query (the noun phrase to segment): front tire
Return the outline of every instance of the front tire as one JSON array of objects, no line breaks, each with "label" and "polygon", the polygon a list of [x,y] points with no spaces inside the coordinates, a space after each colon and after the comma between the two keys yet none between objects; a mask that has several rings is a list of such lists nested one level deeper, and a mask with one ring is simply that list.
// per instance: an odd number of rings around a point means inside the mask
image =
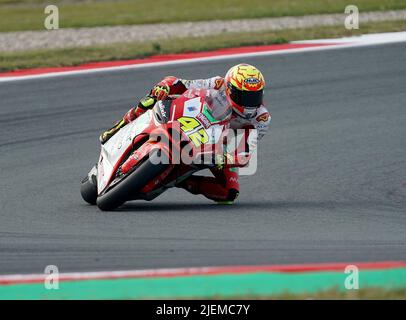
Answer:
[{"label": "front tire", "polygon": [[93,180],[91,179],[88,174],[82,181],[81,188],[80,190],[83,200],[92,205],[96,205],[97,193],[97,187]]},{"label": "front tire", "polygon": [[128,200],[130,196],[136,193],[145,186],[145,184],[163,172],[169,165],[164,163],[154,164],[158,162],[153,160],[157,157],[157,153],[163,151],[159,150],[158,151],[151,153],[149,157],[142,164],[110,190],[98,197],[97,198],[96,203],[99,209],[103,211],[111,211],[121,206],[124,202]]}]

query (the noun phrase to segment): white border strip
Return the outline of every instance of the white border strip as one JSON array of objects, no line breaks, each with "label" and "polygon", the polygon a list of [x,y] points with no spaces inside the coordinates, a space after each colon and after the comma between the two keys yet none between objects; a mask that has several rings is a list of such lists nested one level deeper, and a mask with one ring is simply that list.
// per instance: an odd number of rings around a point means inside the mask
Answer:
[{"label": "white border strip", "polygon": [[[62,273],[59,274],[59,280],[62,281],[89,280],[93,280],[97,279],[102,280],[111,279],[134,278],[147,277],[170,276],[189,274],[191,275],[196,274],[203,274],[217,268],[207,267],[197,267],[195,268],[173,268],[137,270],[119,271],[82,272]],[[43,274],[19,274],[15,275],[0,275],[0,287],[2,283],[20,283],[43,282],[51,275]]]}]

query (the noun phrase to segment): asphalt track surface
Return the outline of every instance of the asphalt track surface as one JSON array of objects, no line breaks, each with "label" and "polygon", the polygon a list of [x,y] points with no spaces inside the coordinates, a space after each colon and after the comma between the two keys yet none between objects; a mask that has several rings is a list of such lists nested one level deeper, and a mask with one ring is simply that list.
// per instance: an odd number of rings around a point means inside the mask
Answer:
[{"label": "asphalt track surface", "polygon": [[61,272],[201,266],[278,264],[299,263],[396,260],[406,260],[406,43],[275,56],[248,58],[243,61],[258,65],[273,82],[265,95],[274,118],[271,131],[261,142],[259,149],[259,167],[256,175],[241,178],[241,194],[234,206],[219,206],[200,196],[193,196],[180,189],[172,189],[152,202],[130,202],[117,212],[103,212],[82,202],[79,192],[80,181],[99,156],[98,134],[115,121],[161,77],[172,74],[187,78],[207,77],[225,72],[227,68],[242,59],[22,81],[0,84],[0,273],[42,273],[46,265],[57,265]]}]

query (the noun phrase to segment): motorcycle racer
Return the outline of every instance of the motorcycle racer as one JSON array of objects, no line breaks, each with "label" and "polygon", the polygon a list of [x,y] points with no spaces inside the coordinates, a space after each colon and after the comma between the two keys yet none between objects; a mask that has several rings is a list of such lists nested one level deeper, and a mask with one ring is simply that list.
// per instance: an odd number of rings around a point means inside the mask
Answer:
[{"label": "motorcycle racer", "polygon": [[[271,119],[270,114],[263,104],[263,90],[265,86],[265,81],[261,72],[256,67],[246,64],[238,64],[228,70],[225,77],[216,76],[208,79],[186,80],[171,76],[167,76],[154,86],[148,95],[142,98],[136,107],[131,108],[113,127],[101,134],[100,139],[102,144],[106,142],[120,129],[154,106],[157,101],[166,99],[171,95],[177,95],[191,89],[205,89],[210,91],[215,102],[214,107],[224,110],[229,121],[231,129],[257,129],[257,140],[261,139],[267,132]],[[224,159],[219,161],[217,166],[210,170],[215,177],[197,176],[193,175],[176,186],[184,189],[193,194],[200,194],[219,203],[232,204],[239,194],[238,169],[224,166],[229,155],[224,154]]]}]

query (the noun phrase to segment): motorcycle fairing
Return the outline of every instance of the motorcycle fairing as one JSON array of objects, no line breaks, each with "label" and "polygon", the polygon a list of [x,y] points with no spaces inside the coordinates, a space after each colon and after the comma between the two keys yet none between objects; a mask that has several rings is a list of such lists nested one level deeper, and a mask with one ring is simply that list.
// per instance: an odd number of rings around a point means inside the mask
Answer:
[{"label": "motorcycle fairing", "polygon": [[133,121],[122,128],[104,144],[101,147],[101,153],[99,158],[97,180],[99,194],[103,191],[110,181],[115,171],[115,166],[121,162],[124,157],[132,147],[132,143],[134,138],[145,130],[149,126],[152,114],[152,112],[148,111],[143,114]]}]

